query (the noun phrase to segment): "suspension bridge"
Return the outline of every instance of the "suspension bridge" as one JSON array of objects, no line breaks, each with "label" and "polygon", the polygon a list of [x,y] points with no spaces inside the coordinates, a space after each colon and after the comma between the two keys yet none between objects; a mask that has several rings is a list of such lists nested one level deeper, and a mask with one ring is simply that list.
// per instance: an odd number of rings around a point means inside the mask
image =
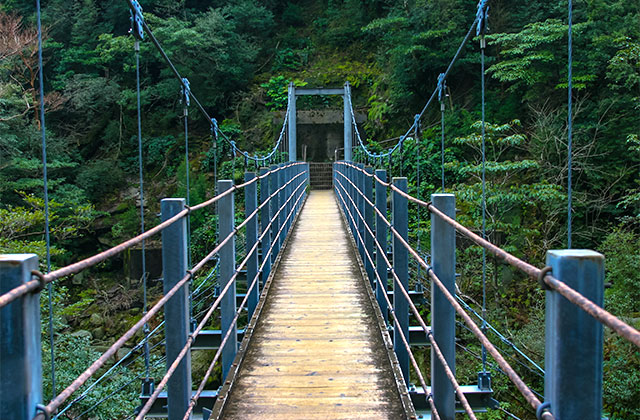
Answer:
[{"label": "suspension bridge", "polygon": [[[484,0],[478,4],[476,18],[426,104],[404,135],[386,152],[371,152],[358,130],[348,82],[342,88],[299,88],[291,83],[283,126],[271,152],[258,157],[240,149],[203,107],[147,25],[138,1],[129,0],[137,66],[141,43],[148,36],[182,86],[187,174],[188,181],[188,109],[192,102],[211,124],[211,136],[225,141],[233,155],[245,157],[244,181],[217,180],[213,197],[194,206],[188,196],[161,200],[161,223],[148,229],[144,221],[143,158],[140,146],[141,234],[127,241],[76,263],[54,270],[40,273],[36,254],[0,255],[0,419],[61,419],[98,384],[133,356],[145,358],[145,372],[133,379],[142,383],[140,405],[128,418],[276,419],[293,417],[307,419],[454,419],[458,412],[472,419],[489,408],[503,410],[492,391],[489,363],[508,378],[529,405],[531,419],[600,419],[602,410],[603,325],[640,348],[640,332],[603,309],[604,281],[604,256],[590,250],[549,250],[546,268],[537,268],[489,242],[484,231],[484,169],[483,174],[483,229],[479,234],[456,221],[456,196],[445,192],[444,171],[441,191],[426,199],[408,194],[407,177],[394,175],[384,167],[385,160],[403,154],[403,143],[410,138],[419,142],[421,118],[436,98],[443,105],[446,78],[473,34],[480,38],[482,94],[482,144],[484,153],[484,37],[488,5]],[[146,274],[144,241],[161,234],[163,296],[148,308],[146,278],[143,273],[145,304],[142,317],[62,391],[56,392],[54,363],[51,367],[54,395],[46,402],[42,390],[40,293],[56,281],[81,272],[134,247],[142,247],[142,272]],[[475,309],[456,292],[456,238],[471,242],[483,249],[483,260],[488,253],[515,267],[546,291],[544,370],[484,319],[484,306]],[[328,166],[297,161],[296,98],[303,95],[340,95],[344,103],[344,156]],[[456,318],[480,342],[482,367],[475,384],[459,384],[456,376]],[[218,215],[217,244],[200,261],[193,263],[190,248],[190,216],[207,208]],[[495,336],[523,357],[514,360],[544,379],[544,395],[530,388],[490,338]],[[430,219],[430,255],[409,239],[409,206]],[[216,350],[198,386],[192,382],[191,351]],[[150,376],[150,353],[157,346],[164,346],[165,375],[158,381]],[[427,375],[415,357],[415,346],[430,347],[431,365]],[[193,303],[213,288],[213,300],[201,314],[193,315]],[[113,366],[114,356],[142,330],[144,338]],[[222,387],[205,389],[219,363]],[[138,70],[138,141],[141,146],[140,79]],[[245,217],[238,223],[235,205],[242,196]],[[151,331],[149,323],[163,311],[164,321]],[[46,169],[44,111],[42,107],[43,162]],[[165,330],[164,339],[151,346],[151,338]],[[91,418],[90,409],[74,418]],[[430,323],[421,310],[427,303]],[[49,316],[50,338],[53,344],[53,325]],[[210,329],[219,316],[220,329]],[[193,289],[192,284],[197,277],[204,279]]]}]

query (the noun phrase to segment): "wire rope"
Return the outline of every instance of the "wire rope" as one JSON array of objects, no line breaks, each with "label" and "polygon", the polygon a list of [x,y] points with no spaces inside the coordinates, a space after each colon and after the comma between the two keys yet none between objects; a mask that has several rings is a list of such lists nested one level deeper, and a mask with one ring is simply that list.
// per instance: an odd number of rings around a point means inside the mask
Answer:
[{"label": "wire rope", "polygon": [[[42,31],[41,18],[41,5],[40,0],[36,0],[37,18],[38,54],[39,99],[40,123],[42,150],[43,180],[43,184],[45,223],[46,261],[47,273],[51,272],[51,256],[50,233],[50,215],[48,191],[47,156],[44,92],[43,59]],[[51,363],[50,367],[51,375],[52,398],[56,398],[55,351],[54,325],[53,318],[53,287],[50,282],[47,287],[48,291],[48,321]]]}]

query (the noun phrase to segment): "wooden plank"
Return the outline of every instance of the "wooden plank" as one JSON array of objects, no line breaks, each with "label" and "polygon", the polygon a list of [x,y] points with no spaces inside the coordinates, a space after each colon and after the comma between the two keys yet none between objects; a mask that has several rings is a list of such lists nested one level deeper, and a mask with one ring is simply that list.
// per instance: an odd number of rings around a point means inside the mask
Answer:
[{"label": "wooden plank", "polygon": [[222,419],[365,419],[401,419],[406,417],[392,368],[369,296],[332,192],[328,191],[313,191],[306,202],[276,271],[264,306],[222,412]]}]

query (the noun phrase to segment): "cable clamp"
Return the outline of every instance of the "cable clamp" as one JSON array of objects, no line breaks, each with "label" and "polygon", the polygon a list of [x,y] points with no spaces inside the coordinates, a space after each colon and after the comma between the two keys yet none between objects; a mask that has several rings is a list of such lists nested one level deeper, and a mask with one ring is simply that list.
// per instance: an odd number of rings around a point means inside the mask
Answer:
[{"label": "cable clamp", "polygon": [[43,404],[36,404],[36,414],[35,418],[40,420],[40,414],[42,414],[42,417],[46,420],[50,420],[50,414],[47,409]]},{"label": "cable clamp", "polygon": [[536,417],[538,420],[542,420],[544,413],[551,413],[550,410],[551,405],[550,402],[543,402],[537,407],[536,412]]},{"label": "cable clamp", "polygon": [[[486,27],[488,16],[489,7],[487,5],[487,0],[480,0],[477,7],[477,12],[476,16],[477,22],[476,32],[476,36],[484,35],[485,31],[486,31]],[[480,47],[483,48],[485,47]]]},{"label": "cable clamp", "polygon": [[190,87],[190,83],[187,78],[182,78],[182,94],[184,103],[186,107],[190,106],[190,92],[191,94]]},{"label": "cable clamp", "polygon": [[37,270],[32,270],[31,273],[37,280],[39,284],[38,288],[34,291],[34,293],[38,293],[42,291],[45,287],[47,283],[45,277],[43,273]]},{"label": "cable clamp", "polygon": [[141,6],[137,0],[131,0],[130,5],[130,17],[131,27],[129,31],[136,39],[140,40],[144,40],[144,32],[143,28],[144,24],[144,19]]},{"label": "cable clamp", "polygon": [[442,73],[438,76],[437,88],[438,92],[438,99],[441,103],[445,95],[446,83],[445,79],[445,75],[446,74]]},{"label": "cable clamp", "polygon": [[541,269],[537,279],[540,286],[543,290],[552,290],[550,286],[546,284],[545,280],[544,279],[546,276],[552,272],[552,267],[548,266],[547,266],[542,269]]}]

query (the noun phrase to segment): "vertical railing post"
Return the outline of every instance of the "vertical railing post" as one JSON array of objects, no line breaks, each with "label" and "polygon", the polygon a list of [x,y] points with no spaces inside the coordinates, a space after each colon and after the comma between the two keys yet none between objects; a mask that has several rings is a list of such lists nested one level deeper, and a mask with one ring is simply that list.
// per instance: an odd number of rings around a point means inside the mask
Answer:
[{"label": "vertical railing post", "polygon": [[[435,275],[439,278],[450,293],[455,295],[455,229],[432,212],[431,217],[431,266]],[[432,281],[431,292],[432,299],[431,310],[431,319],[432,333],[450,368],[455,373],[455,311],[440,289]],[[431,356],[432,393],[434,402],[442,420],[453,420],[455,416],[455,396],[453,387],[447,377],[443,367],[432,349]],[[432,205],[449,217],[455,220],[455,198],[453,194],[431,194]]]},{"label": "vertical railing post", "polygon": [[[394,325],[394,350],[397,356],[406,384],[409,385],[409,359],[408,352],[397,329],[401,329],[405,337],[409,337],[409,306],[407,301],[402,293],[399,285],[394,280],[393,284],[394,296],[393,303],[395,315],[399,325]],[[408,240],[408,204],[407,199],[397,192],[393,190],[392,197],[392,215],[393,227],[400,236],[406,241]],[[393,236],[393,269],[397,276],[401,285],[405,290],[409,291],[408,278],[408,250],[394,234]],[[403,192],[407,192],[407,178],[403,177],[393,178],[393,185]]]},{"label": "vertical railing post", "polygon": [[[42,389],[42,380],[40,306],[40,293],[29,293],[0,308],[0,419],[32,420],[36,413],[36,405],[43,402]],[[34,254],[0,255],[0,295],[32,280],[31,272],[38,269],[38,256]]]},{"label": "vertical railing post", "polygon": [[[187,275],[187,221],[185,216],[162,231],[162,246],[163,284],[164,294],[168,293],[171,289]],[[178,292],[174,294],[164,306],[167,368],[173,363],[187,342],[190,333],[189,316],[189,287],[186,283]],[[191,376],[191,360],[190,353],[187,353],[168,382],[168,419],[181,419],[188,407],[190,401],[192,389]],[[161,215],[162,221],[166,221],[185,209],[185,198],[169,198],[161,200]]]},{"label": "vertical railing post", "polygon": [[[291,167],[287,168],[285,182],[289,182],[293,178],[294,174],[295,167]],[[292,196],[294,189],[294,183],[292,182],[288,184],[286,191],[286,198],[288,199]],[[291,212],[293,208],[295,201],[294,199],[290,199],[287,205],[287,211],[284,218],[287,218]],[[289,217],[287,222],[287,226],[285,236],[286,237],[292,226],[293,222],[293,217]]]},{"label": "vertical railing post", "polygon": [[351,162],[349,162],[349,166],[347,168],[347,177],[350,182],[346,180],[342,179],[343,185],[347,185],[348,191],[348,197],[350,197],[350,200],[348,200],[349,205],[350,213],[353,217],[351,224],[351,232],[356,240],[356,234],[355,234],[357,226],[357,216],[355,210],[356,197],[355,196],[355,188],[353,184],[355,183],[355,170],[353,167]]},{"label": "vertical railing post", "polygon": [[[551,404],[549,408],[557,419],[600,420],[602,408],[603,366],[603,327],[600,322],[553,290],[546,290],[545,337],[545,401]],[[570,249],[547,251],[546,261],[554,277],[563,282],[600,307],[603,307],[604,285],[604,256],[594,251]]]},{"label": "vertical railing post", "polygon": [[[221,312],[221,330],[222,336],[225,336],[230,329],[231,331],[230,336],[222,350],[222,379],[226,378],[235,357],[237,350],[237,324],[232,322],[235,317],[236,309],[236,284],[234,276],[236,270],[235,249],[235,235],[220,249],[219,255],[220,257],[220,287],[223,291],[229,282],[233,282],[223,297],[220,304]],[[219,200],[218,208],[219,218],[219,233],[221,242],[235,231],[234,218],[234,193],[233,192]],[[218,193],[221,194],[233,187],[233,182],[229,180],[220,180],[218,183]]]},{"label": "vertical railing post", "polygon": [[[380,307],[383,316],[386,322],[388,322],[388,309],[385,297],[387,293],[388,273],[388,268],[384,258],[387,247],[387,226],[382,217],[376,211],[376,240],[379,244],[380,248],[376,247],[376,269],[383,285],[376,281],[376,298]],[[375,181],[375,202],[377,210],[386,218],[387,212],[387,189],[385,185]],[[387,180],[386,170],[382,169],[376,169],[375,174],[383,183]]]},{"label": "vertical railing post", "polygon": [[279,251],[279,242],[277,234],[279,227],[279,217],[275,215],[278,212],[280,195],[275,192],[279,189],[278,183],[279,177],[278,173],[279,165],[273,165],[270,167],[271,173],[269,176],[270,193],[273,197],[270,202],[272,223],[271,228],[271,241],[273,246],[271,254],[271,264],[273,267]]},{"label": "vertical railing post", "polygon": [[[264,263],[261,276],[261,283],[264,285],[270,273],[271,269],[270,257],[269,257],[268,253],[271,246],[271,238],[270,232],[263,236],[261,244],[261,265]],[[259,172],[260,176],[262,177],[260,181],[260,202],[265,203],[268,199],[270,194],[269,183],[269,175],[263,177],[268,172],[268,168],[262,167]],[[270,211],[270,203],[268,203],[260,210],[261,230],[260,228],[261,236],[267,230],[269,229]]]},{"label": "vertical railing post", "polygon": [[[368,165],[365,169],[367,175],[364,178],[364,190],[365,196],[369,202],[373,203],[373,168]],[[373,233],[374,228],[373,217],[373,206],[365,202],[364,207],[365,223]],[[365,258],[365,268],[373,289],[376,290],[375,283],[376,285],[374,267],[369,258]],[[373,237],[365,228],[365,249],[367,254],[373,259],[374,255]]]},{"label": "vertical railing post", "polygon": [[282,188],[286,181],[284,163],[280,165],[280,170],[278,173],[278,188],[281,188],[279,194],[279,208],[280,212],[278,217],[279,221],[278,225],[278,229],[282,229],[278,237],[278,252],[281,250],[284,240],[286,233],[286,228],[282,228],[285,223],[286,217],[286,208],[285,204],[287,196],[286,195],[286,189]]},{"label": "vertical railing post", "polygon": [[358,248],[362,261],[365,261],[364,248],[364,215],[365,215],[364,208],[364,177],[365,179],[364,170],[364,164],[358,163],[355,172],[355,179],[353,180],[356,186],[355,196],[354,198],[361,216],[359,216],[357,212],[353,215],[356,217],[358,234],[355,235]]},{"label": "vertical railing post", "polygon": [[[253,182],[245,187],[245,217],[248,218],[257,209],[257,182]],[[258,236],[258,214],[252,216],[246,227],[246,252],[248,256],[257,242]],[[247,273],[247,288],[249,288],[257,274],[258,266],[258,251],[256,248],[249,257],[246,267]],[[252,290],[248,291],[249,295],[247,304],[248,314],[250,320],[258,303],[260,283],[259,280]],[[255,172],[247,172],[245,175],[245,183],[256,178]]]}]

